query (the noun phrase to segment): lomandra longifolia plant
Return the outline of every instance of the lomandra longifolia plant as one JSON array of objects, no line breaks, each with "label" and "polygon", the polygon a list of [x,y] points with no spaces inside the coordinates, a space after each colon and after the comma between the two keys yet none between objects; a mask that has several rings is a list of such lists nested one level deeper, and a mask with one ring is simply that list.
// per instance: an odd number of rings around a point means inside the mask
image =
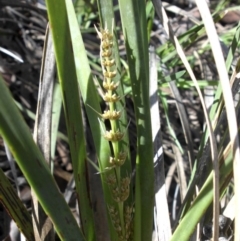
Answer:
[{"label": "lomandra longifolia plant", "polygon": [[[175,36],[160,1],[153,1],[157,13],[170,41],[160,47],[158,51],[160,59],[164,57],[169,69],[175,69],[169,59],[174,59],[173,64],[178,63],[177,57],[181,58],[181,70],[184,64],[189,74],[185,76],[184,70],[164,77],[157,69],[157,63],[151,72],[156,84],[154,94],[149,95],[149,40],[146,11],[154,8],[151,1],[139,0],[118,0],[119,13],[117,26],[120,30],[127,55],[123,61],[126,68],[122,70],[118,47],[118,34],[114,22],[113,0],[98,0],[99,27],[91,33],[99,38],[101,74],[102,78],[98,80],[104,93],[101,99],[94,80],[72,0],[46,0],[49,28],[53,42],[57,71],[57,77],[60,88],[58,97],[63,105],[75,185],[75,189],[79,211],[79,225],[60,191],[40,150],[34,142],[30,131],[18,110],[4,82],[0,76],[0,132],[14,156],[21,170],[36,196],[44,211],[53,223],[57,234],[61,240],[78,241],[95,241],[100,237],[97,226],[103,226],[101,221],[106,219],[102,237],[112,241],[152,241],[154,215],[156,219],[154,231],[159,232],[157,238],[166,241],[188,241],[206,213],[210,221],[212,217],[212,205],[214,196],[215,213],[214,218],[214,237],[219,236],[216,231],[218,204],[225,193],[233,172],[237,186],[238,169],[233,170],[232,145],[218,147],[218,157],[214,151],[214,163],[219,164],[219,176],[216,171],[218,167],[212,168],[209,148],[203,148],[208,144],[208,133],[211,129],[205,131],[198,158],[193,163],[193,170],[189,188],[172,235],[171,230],[165,190],[164,170],[161,179],[161,189],[154,191],[153,143],[157,145],[157,150],[162,150],[162,144],[157,143],[156,135],[152,134],[150,108],[150,103],[161,91],[162,80],[166,77],[165,86],[169,81],[178,83],[170,90],[176,93],[177,84],[182,83],[189,85],[189,75],[198,88],[198,83],[181,46],[188,47],[205,35],[205,24],[199,23],[181,36]],[[11,205],[11,198],[18,202],[19,210],[8,209],[17,222],[27,239],[33,241],[33,230],[30,215],[25,215],[28,211],[20,204],[21,200],[12,195],[3,196],[4,191],[13,192],[0,170],[1,200]],[[133,102],[136,141],[135,155],[131,155],[128,137],[128,123],[126,112],[125,96],[121,76],[128,77],[131,101]],[[83,105],[85,110],[93,142],[94,155],[98,164],[93,175],[88,169],[90,163],[86,149],[86,139],[82,115]],[[108,217],[97,217],[91,195],[95,190],[88,178],[94,175],[99,177],[103,191],[104,206],[99,213]],[[224,105],[222,94],[227,88],[219,86],[215,101],[210,113],[211,120],[208,125],[213,121],[217,127]],[[209,163],[208,170],[200,188],[199,193],[195,195],[195,186],[202,177],[198,174],[201,159],[205,157],[205,149],[208,153],[204,163]],[[226,64],[229,70],[240,39],[240,25],[233,38]],[[165,217],[161,208],[153,212],[155,191],[165,199]],[[218,199],[217,186],[213,186],[213,176],[216,183],[220,184],[220,194]],[[235,239],[239,240],[240,232],[235,228]],[[239,212],[235,212],[238,217],[235,221],[236,227],[239,222]],[[163,106],[167,107],[167,100],[164,95]],[[238,188],[235,189],[236,199],[239,200]],[[221,14],[216,14],[213,21],[217,21]],[[156,204],[162,203],[160,199],[156,196]],[[224,136],[228,136],[228,131],[225,127]],[[168,233],[168,238],[163,239],[164,233]],[[213,19],[207,21],[206,29]],[[222,60],[222,70],[226,65]],[[41,234],[44,227],[38,228]],[[195,0],[201,4],[206,1]],[[235,75],[240,72],[237,67]],[[162,79],[157,83],[160,74]],[[55,128],[55,136],[59,129]],[[231,140],[235,136],[231,133]],[[159,126],[157,133],[161,132]]]}]

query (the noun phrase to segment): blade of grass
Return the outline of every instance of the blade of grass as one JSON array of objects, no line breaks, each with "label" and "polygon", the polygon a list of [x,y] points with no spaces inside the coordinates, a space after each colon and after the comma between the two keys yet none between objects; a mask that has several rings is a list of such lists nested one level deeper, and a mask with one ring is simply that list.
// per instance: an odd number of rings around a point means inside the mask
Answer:
[{"label": "blade of grass", "polygon": [[[100,19],[101,27],[103,27],[107,26],[109,30],[112,29],[114,22],[113,4],[113,2],[108,0],[99,0],[97,1],[98,5]],[[116,40],[117,39],[113,40],[116,41]]]},{"label": "blade of grass", "polygon": [[95,229],[92,206],[89,190],[88,181],[88,174],[84,132],[81,111],[80,100],[80,96],[73,53],[72,46],[73,39],[70,33],[69,25],[68,21],[71,16],[76,17],[74,11],[71,13],[67,13],[67,7],[65,1],[58,2],[46,0],[49,19],[52,33],[59,79],[61,87],[67,128],[72,162],[78,202],[79,207],[80,221],[82,230],[87,240],[95,240]]},{"label": "blade of grass", "polygon": [[[55,82],[54,86],[53,95],[52,113],[52,117],[51,136],[51,156],[52,160],[54,160],[55,154],[56,144],[58,135],[58,130],[62,105],[61,91],[59,83]],[[51,172],[53,172],[53,164],[51,167]]]},{"label": "blade of grass", "polygon": [[100,99],[95,87],[94,82],[92,78],[91,71],[82,38],[79,28],[77,24],[76,19],[73,14],[74,12],[69,0],[68,3],[68,11],[70,12],[69,17],[70,27],[70,32],[73,43],[72,48],[73,46],[74,61],[76,67],[76,71],[78,82],[81,92],[81,93],[86,109],[90,125],[98,158],[101,160],[100,164],[100,168],[101,172],[107,171],[105,169],[108,165],[109,158],[110,152],[108,141],[106,141],[102,134],[101,126],[99,124],[99,116],[97,113],[101,113],[100,103]]},{"label": "blade of grass", "polygon": [[[41,69],[39,88],[37,110],[33,136],[36,143],[40,149],[49,167],[50,167],[51,163],[51,144],[51,120],[52,104],[53,84],[55,72],[55,60],[52,39],[49,33],[49,27],[47,27],[45,38],[44,50]],[[32,191],[32,203],[33,215],[32,213],[35,241],[54,241],[54,232],[53,225],[50,219],[44,212],[38,201],[34,191]]]},{"label": "blade of grass", "polygon": [[9,215],[10,215],[17,225],[19,229],[25,236],[28,240],[34,240],[34,235],[33,230],[32,221],[31,217],[26,208],[23,204],[22,202],[17,195],[12,185],[6,177],[1,168],[0,169],[0,201],[3,205],[7,211]]},{"label": "blade of grass", "polygon": [[7,143],[20,168],[31,187],[35,192],[41,205],[46,213],[50,216],[55,226],[57,232],[61,240],[76,240],[76,237],[83,241],[84,239],[75,219],[58,188],[40,151],[35,144],[28,128],[14,103],[9,91],[3,81],[2,77],[0,77],[0,132]]},{"label": "blade of grass", "polygon": [[[102,178],[102,185],[104,193],[106,212],[102,214],[103,218],[105,213],[109,214],[108,209],[109,206],[115,206],[106,178],[106,168],[109,167],[110,147],[108,141],[104,137],[102,131],[105,131],[102,123],[100,126],[99,115],[101,112],[100,104],[100,99],[95,87],[91,73],[91,71],[85,49],[80,31],[76,19],[71,1],[66,1],[67,5],[68,16],[71,38],[72,38],[74,59],[76,68],[76,72],[79,86],[86,109],[87,114],[90,126],[97,155],[99,161],[101,180]],[[117,240],[116,232],[114,230],[111,226],[109,226],[110,234],[112,240]],[[110,218],[109,221],[110,224]]]},{"label": "blade of grass", "polygon": [[136,120],[137,136],[137,146],[136,173],[135,206],[134,229],[134,241],[151,240],[152,234],[153,211],[154,199],[154,187],[153,156],[153,149],[150,113],[149,94],[149,66],[147,32],[145,1],[120,0],[119,3],[124,35],[132,87]]}]

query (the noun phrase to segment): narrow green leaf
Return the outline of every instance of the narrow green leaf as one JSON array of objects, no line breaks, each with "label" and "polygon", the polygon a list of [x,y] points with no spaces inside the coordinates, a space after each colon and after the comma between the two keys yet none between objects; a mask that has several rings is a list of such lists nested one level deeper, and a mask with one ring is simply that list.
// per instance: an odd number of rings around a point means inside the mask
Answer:
[{"label": "narrow green leaf", "polygon": [[11,151],[23,173],[28,182],[38,198],[38,199],[44,210],[51,218],[55,226],[57,232],[61,240],[75,241],[77,236],[79,240],[84,240],[76,221],[71,212],[58,188],[40,151],[35,144],[30,131],[14,103],[10,93],[3,81],[3,80],[0,76],[0,133],[7,143]]},{"label": "narrow green leaf", "polygon": [[108,213],[108,206],[112,205],[113,201],[112,196],[107,183],[106,176],[106,169],[109,165],[110,147],[108,142],[103,136],[105,129],[103,124],[99,117],[101,113],[100,102],[100,98],[96,90],[92,76],[86,52],[83,41],[76,18],[74,15],[74,10],[71,1],[66,1],[67,3],[68,18],[71,38],[72,40],[72,47],[74,58],[74,63],[76,68],[76,72],[79,88],[81,92],[82,99],[85,106],[93,138],[95,148],[99,163],[101,179],[102,179],[102,186],[103,188],[106,207],[106,213]]},{"label": "narrow green leaf", "polygon": [[[82,116],[81,114],[80,97],[74,59],[73,52],[73,46],[72,44],[74,40],[70,34],[68,20],[73,17],[76,18],[74,11],[69,12],[69,1],[65,2],[61,1],[56,4],[54,1],[47,1],[47,6],[49,19],[52,32],[59,79],[61,87],[63,99],[63,103],[67,128],[72,162],[78,202],[81,226],[83,233],[87,240],[95,240],[95,231],[92,206],[88,186],[88,176],[86,152]],[[70,2],[72,7],[73,10],[72,2]]]},{"label": "narrow green leaf", "polygon": [[[52,116],[51,137],[51,158],[54,159],[55,155],[55,151],[56,147],[57,137],[59,124],[62,104],[61,91],[59,83],[55,83],[54,87],[53,96]],[[52,171],[52,166],[51,169]]]},{"label": "narrow green leaf", "polygon": [[26,208],[22,203],[22,202],[17,195],[16,192],[11,184],[4,174],[1,168],[0,169],[0,201],[3,205],[7,211],[9,215],[10,215],[17,225],[20,231],[24,234],[28,241],[29,240],[34,240],[34,236],[32,223],[32,219]]},{"label": "narrow green leaf", "polygon": [[149,67],[148,52],[147,29],[145,4],[144,0],[137,1],[131,0],[120,0],[119,3],[124,35],[131,80],[135,112],[137,132],[137,147],[136,170],[136,180],[135,207],[134,230],[134,241],[147,240],[151,240],[152,234],[153,213],[154,195],[154,183],[153,160],[153,149],[150,113],[149,94]]},{"label": "narrow green leaf", "polygon": [[92,76],[91,71],[85,49],[81,34],[77,23],[76,18],[73,14],[74,10],[73,9],[70,1],[68,1],[68,5],[70,34],[72,42],[72,49],[74,57],[74,61],[71,65],[75,65],[76,69],[76,74],[78,83],[81,93],[86,109],[88,118],[93,136],[95,146],[98,157],[100,161],[100,167],[101,171],[105,171],[105,169],[108,165],[110,149],[108,143],[103,136],[103,132],[99,123],[99,116],[97,113],[101,114],[100,102],[100,98],[96,90]]}]

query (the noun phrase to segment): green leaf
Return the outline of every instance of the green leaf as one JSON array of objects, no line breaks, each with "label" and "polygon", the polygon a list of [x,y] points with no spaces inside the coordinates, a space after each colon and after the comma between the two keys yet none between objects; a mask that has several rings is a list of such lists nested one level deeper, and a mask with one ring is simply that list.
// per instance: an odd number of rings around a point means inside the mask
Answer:
[{"label": "green leaf", "polygon": [[57,232],[61,240],[69,240],[75,241],[77,236],[80,240],[84,240],[76,221],[58,188],[40,151],[35,144],[29,129],[19,112],[13,100],[9,91],[3,81],[2,77],[0,77],[0,133],[7,143],[18,164],[29,184],[34,191],[39,201],[45,212],[49,215],[53,222]]},{"label": "green leaf", "polygon": [[19,229],[25,236],[28,240],[34,240],[34,236],[32,223],[32,219],[26,208],[22,203],[18,196],[17,196],[16,192],[11,184],[3,172],[1,168],[0,170],[0,201],[3,205],[7,211],[9,215],[10,215],[17,225]]},{"label": "green leaf", "polygon": [[120,0],[119,2],[125,42],[129,67],[133,96],[136,121],[137,135],[137,147],[136,170],[136,177],[135,206],[134,229],[134,241],[147,240],[151,240],[152,234],[153,213],[154,195],[154,184],[153,161],[153,149],[150,113],[149,94],[149,67],[148,48],[147,29],[145,3],[144,0],[137,1],[131,0]]},{"label": "green leaf", "polygon": [[[62,2],[58,2],[57,7],[55,1],[47,1],[48,14],[53,38],[58,74],[59,79],[62,92],[63,102],[69,142],[75,182],[78,202],[79,206],[81,227],[84,234],[87,240],[95,240],[95,228],[92,207],[88,185],[88,175],[84,133],[80,102],[80,95],[75,65],[78,65],[74,62],[73,49],[73,43],[76,39],[70,35],[69,25],[71,29],[72,25],[67,22],[74,18],[76,22],[76,26],[78,26],[73,6],[71,1]],[[82,64],[80,68],[85,68]]]}]

